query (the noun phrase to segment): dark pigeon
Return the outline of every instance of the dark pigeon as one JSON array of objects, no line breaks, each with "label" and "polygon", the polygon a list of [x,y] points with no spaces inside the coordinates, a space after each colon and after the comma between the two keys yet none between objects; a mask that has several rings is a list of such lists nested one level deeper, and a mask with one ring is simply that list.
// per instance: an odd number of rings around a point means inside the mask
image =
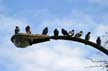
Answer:
[{"label": "dark pigeon", "polygon": [[48,27],[45,27],[43,30],[42,34],[45,35],[47,35],[48,31]]},{"label": "dark pigeon", "polygon": [[61,30],[63,35],[66,36],[68,36],[69,35],[67,31],[66,30],[62,28],[62,30]]},{"label": "dark pigeon", "polygon": [[101,46],[99,45],[101,45],[101,40],[99,36],[96,41],[97,45]]},{"label": "dark pigeon", "polygon": [[30,26],[26,26],[26,28],[25,29],[27,34],[31,34]]},{"label": "dark pigeon", "polygon": [[85,36],[85,41],[89,41],[90,40],[90,36],[91,32],[88,32]]},{"label": "dark pigeon", "polygon": [[15,29],[15,34],[19,33],[20,31],[19,27],[17,25]]},{"label": "dark pigeon", "polygon": [[55,39],[57,39],[57,37],[59,33],[60,32],[56,29],[55,28],[54,33]]},{"label": "dark pigeon", "polygon": [[80,38],[82,36],[83,32],[83,31],[78,32],[80,33],[76,33],[75,38]]}]

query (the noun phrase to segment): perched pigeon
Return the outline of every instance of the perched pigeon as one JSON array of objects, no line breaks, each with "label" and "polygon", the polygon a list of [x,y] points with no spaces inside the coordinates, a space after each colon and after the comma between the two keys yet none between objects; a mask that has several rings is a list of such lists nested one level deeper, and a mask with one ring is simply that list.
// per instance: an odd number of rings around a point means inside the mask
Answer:
[{"label": "perched pigeon", "polygon": [[54,31],[54,36],[58,36],[59,32],[56,28]]},{"label": "perched pigeon", "polygon": [[89,41],[91,32],[88,32],[85,37],[85,40]]},{"label": "perched pigeon", "polygon": [[62,30],[61,30],[63,35],[66,36],[68,36],[69,35],[67,31],[66,30],[62,28]]},{"label": "perched pigeon", "polygon": [[76,33],[75,38],[80,38],[82,36],[83,32],[83,31],[78,32],[80,33]]},{"label": "perched pigeon", "polygon": [[88,32],[85,36],[85,41],[89,41],[91,32]]},{"label": "perched pigeon", "polygon": [[17,25],[15,29],[15,34],[19,33],[20,31],[19,27]]},{"label": "perched pigeon", "polygon": [[26,26],[26,28],[25,29],[27,34],[31,34],[30,26]]},{"label": "perched pigeon", "polygon": [[71,38],[74,34],[74,30],[70,31],[69,32],[69,36],[71,36]]},{"label": "perched pigeon", "polygon": [[101,45],[101,40],[99,36],[96,41],[97,45],[101,46],[99,45]]},{"label": "perched pigeon", "polygon": [[45,27],[43,30],[42,34],[45,35],[47,35],[48,31],[48,27]]},{"label": "perched pigeon", "polygon": [[54,33],[55,38],[57,38],[57,37],[59,33],[60,32],[56,29],[55,28]]}]

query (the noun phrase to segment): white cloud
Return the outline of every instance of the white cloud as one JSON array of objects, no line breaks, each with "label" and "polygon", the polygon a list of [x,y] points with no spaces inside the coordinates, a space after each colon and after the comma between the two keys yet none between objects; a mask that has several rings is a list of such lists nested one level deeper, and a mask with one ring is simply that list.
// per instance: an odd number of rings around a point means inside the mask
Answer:
[{"label": "white cloud", "polygon": [[[2,41],[0,41],[2,44],[1,45],[2,47],[0,49],[0,57],[8,60],[13,62],[9,64],[6,63],[4,64],[5,68],[15,71],[14,68],[18,67],[19,69],[19,71],[38,71],[73,71],[71,70],[80,71],[87,71],[82,67],[85,67],[91,65],[93,65],[85,59],[86,53],[87,53],[85,48],[81,48],[84,46],[82,45],[76,45],[73,43],[67,41],[67,44],[66,41],[53,41],[45,43],[38,44],[28,47],[24,49],[16,48],[10,41],[10,36],[11,36],[14,29],[16,25],[19,25],[23,30],[26,25],[27,25],[26,23],[28,22],[24,21],[10,17],[5,16],[1,15],[0,18],[0,25],[2,25],[2,28],[1,26],[0,31],[3,35],[1,36],[0,37],[1,38],[3,38]],[[97,26],[98,24],[97,25],[93,19],[87,15],[82,13],[78,14],[80,12],[75,12],[71,15],[75,14],[75,16],[79,16],[75,19],[71,18],[65,18],[61,19],[57,18],[58,19],[54,18],[49,20],[41,20],[43,21],[41,25],[44,27],[45,25],[49,25],[49,29],[57,27],[61,27],[59,29],[62,27],[63,27],[69,30],[72,28],[74,28],[78,31],[80,30],[83,29],[85,33],[86,32],[89,32],[87,31],[92,29],[90,28],[94,28],[93,32],[95,31],[104,30],[102,31],[108,30],[103,28],[107,26]],[[90,70],[89,68],[89,71],[98,70],[96,69]],[[88,28],[87,29],[87,30],[84,29]],[[7,34],[8,32],[10,34]],[[7,35],[3,36],[5,34]],[[93,27],[95,26],[96,28]],[[3,31],[5,30],[6,32]],[[78,26],[79,28],[77,28]],[[37,30],[39,30],[38,28]],[[78,30],[76,29],[80,29]],[[82,19],[83,18],[85,19]]]},{"label": "white cloud", "polygon": [[106,24],[101,24],[97,27],[96,32],[97,37],[98,36],[102,35],[101,36],[106,32],[107,32],[108,28],[107,29],[108,25]]}]

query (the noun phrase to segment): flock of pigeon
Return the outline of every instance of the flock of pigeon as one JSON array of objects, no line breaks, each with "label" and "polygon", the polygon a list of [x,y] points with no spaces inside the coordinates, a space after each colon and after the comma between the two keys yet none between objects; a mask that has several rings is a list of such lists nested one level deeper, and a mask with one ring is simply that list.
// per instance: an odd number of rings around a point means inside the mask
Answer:
[{"label": "flock of pigeon", "polygon": [[[83,32],[84,31],[81,31],[75,34],[74,31],[74,30],[67,32],[66,30],[62,28],[61,31],[64,36],[68,36],[72,37],[79,38],[82,36]],[[91,32],[88,32],[85,36],[85,41],[89,41],[90,40],[90,36]],[[30,26],[26,26],[25,29],[25,30],[27,34],[31,34],[31,31]],[[48,27],[45,27],[42,32],[42,35],[47,35],[48,31]],[[54,33],[55,38],[56,40],[59,34],[59,32],[56,28],[53,33]],[[96,44],[100,46],[101,44],[101,40],[99,36],[96,40]],[[15,34],[19,33],[20,31],[19,27],[17,25],[15,29]]]},{"label": "flock of pigeon", "polygon": [[[27,34],[31,34],[30,26],[26,26],[25,30]],[[15,34],[19,33],[20,31],[20,29],[17,25],[15,29]]]}]

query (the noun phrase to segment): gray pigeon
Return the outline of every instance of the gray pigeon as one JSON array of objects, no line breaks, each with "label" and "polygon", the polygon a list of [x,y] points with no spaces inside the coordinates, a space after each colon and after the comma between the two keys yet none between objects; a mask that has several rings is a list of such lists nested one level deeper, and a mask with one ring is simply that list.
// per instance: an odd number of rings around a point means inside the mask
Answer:
[{"label": "gray pigeon", "polygon": [[69,36],[71,36],[71,38],[74,34],[74,30],[70,31],[69,32]]},{"label": "gray pigeon", "polygon": [[19,27],[17,25],[15,29],[15,34],[19,33],[20,31]]},{"label": "gray pigeon", "polygon": [[83,32],[83,31],[78,32],[80,33],[75,33],[77,34],[73,37],[77,38],[80,38],[82,36]]}]

